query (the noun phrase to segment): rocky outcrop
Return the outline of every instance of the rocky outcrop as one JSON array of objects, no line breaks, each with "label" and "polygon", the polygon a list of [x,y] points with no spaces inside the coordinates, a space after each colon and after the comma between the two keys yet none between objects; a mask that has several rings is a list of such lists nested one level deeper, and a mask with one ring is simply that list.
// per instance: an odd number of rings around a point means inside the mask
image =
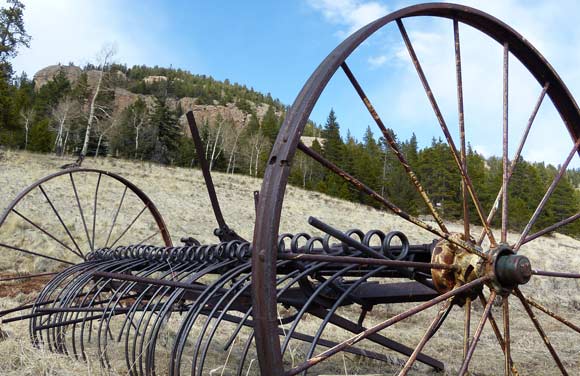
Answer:
[{"label": "rocky outcrop", "polygon": [[[37,72],[34,76],[35,90],[38,90],[47,83],[52,80],[62,71],[69,81],[74,84],[80,77],[83,72],[79,67],[71,65],[61,65],[59,64],[46,67]],[[91,88],[95,87],[101,73],[99,70],[88,70],[86,73],[88,86]],[[126,75],[120,71],[114,71],[115,80],[122,81],[126,80]]]},{"label": "rocky outcrop", "polygon": [[34,76],[35,90],[39,90],[43,86],[50,81],[61,72],[62,70],[68,80],[72,82],[76,82],[82,74],[81,68],[74,66],[70,65],[64,66],[59,64],[49,66],[38,71]]},{"label": "rocky outcrop", "polygon": [[[197,104],[197,99],[190,97],[185,97],[181,98],[169,98],[168,101],[170,108],[175,109],[180,108],[183,114],[191,110],[194,114],[199,125],[205,122],[214,123],[220,116],[223,120],[231,122],[238,127],[243,127],[249,120],[250,115],[240,109],[233,103],[228,103],[225,105],[220,105],[216,102],[212,105],[203,105]],[[79,67],[69,65],[65,66],[61,65],[53,65],[42,69],[34,75],[35,89],[37,90],[51,80],[62,70],[69,81],[73,83],[77,81],[83,72]],[[121,87],[115,87],[115,92],[114,113],[119,114],[125,109],[140,98],[145,102],[150,109],[154,106],[155,100],[153,96],[133,93]],[[95,87],[101,72],[97,70],[86,71],[88,84],[91,88]],[[268,109],[268,105],[263,103],[255,104],[251,102],[250,103],[256,113],[257,117],[261,120],[264,116]],[[144,78],[144,82],[149,84],[167,80],[167,76],[149,76]],[[189,128],[184,114],[178,121],[185,134],[189,134]],[[124,73],[118,71],[115,72],[117,80],[127,80]],[[281,115],[278,111],[277,116]]]}]

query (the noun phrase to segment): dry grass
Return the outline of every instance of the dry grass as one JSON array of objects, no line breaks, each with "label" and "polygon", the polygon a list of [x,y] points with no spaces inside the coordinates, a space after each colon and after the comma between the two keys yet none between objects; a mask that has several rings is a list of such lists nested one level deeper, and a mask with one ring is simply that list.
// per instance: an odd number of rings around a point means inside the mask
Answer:
[{"label": "dry grass", "polygon": [[[84,167],[94,167],[119,173],[145,191],[157,206],[165,219],[175,244],[183,236],[192,236],[203,242],[215,242],[212,232],[215,223],[200,171],[109,159],[87,159]],[[281,228],[282,232],[314,231],[306,223],[307,216],[313,215],[341,229],[358,228],[365,230],[377,228],[387,231],[396,229],[404,232],[412,242],[431,242],[432,236],[388,213],[295,188],[290,187],[285,198]],[[29,343],[26,322],[0,326],[11,335],[0,344],[0,375],[22,375],[117,374],[112,370],[103,370],[98,362],[85,363],[32,347]],[[261,180],[235,175],[215,174],[216,189],[228,224],[245,238],[251,239],[255,215],[252,191],[260,189]],[[558,373],[554,363],[519,303],[512,299],[511,304],[513,355],[516,365],[527,375],[549,375]],[[7,152],[0,164],[0,207],[4,207],[25,187],[37,179],[57,170],[64,160],[49,156],[42,156],[19,152]],[[557,234],[525,245],[522,252],[530,258],[534,268],[561,271],[580,271],[580,242],[566,236]],[[544,278],[536,278],[521,288],[523,292],[575,322],[580,324],[580,283],[575,280]],[[455,308],[441,330],[430,342],[424,351],[446,362],[448,374],[456,374],[461,361],[463,314],[460,308]],[[571,374],[580,374],[579,335],[541,313],[537,315]],[[474,375],[495,375],[503,372],[503,357],[491,329],[487,324],[470,369]],[[319,372],[354,375],[364,369],[369,373],[389,374],[395,372],[397,368],[383,363],[372,362],[348,354],[322,368]],[[418,342],[435,313],[434,307],[390,328],[383,333],[411,346]],[[48,270],[51,266],[32,257],[22,258],[2,249],[0,260],[0,273],[7,271],[26,272]],[[364,323],[369,326],[412,306],[411,303],[375,308]],[[32,296],[21,294],[8,298],[0,298],[0,309],[27,301]],[[16,234],[24,234],[31,229],[16,222],[4,228]],[[304,331],[314,332],[319,320],[310,317],[302,323]],[[337,341],[346,338],[344,331],[328,330],[326,338]],[[119,199],[104,194],[99,213]],[[480,305],[476,303],[471,325],[474,332],[482,309]],[[146,236],[151,229],[149,224],[144,224],[136,230],[137,236]],[[413,369],[413,374],[432,374],[431,370],[423,365]],[[355,318],[359,312],[346,306],[342,312]],[[298,355],[305,349],[297,342],[292,349]],[[494,314],[501,327],[501,310],[495,307]],[[35,246],[46,247],[48,242],[40,238]],[[452,230],[461,231],[460,224],[450,224]],[[61,192],[55,186],[54,195],[66,195],[71,193]],[[517,234],[509,233],[510,240],[517,240]],[[98,233],[108,231],[105,227],[96,229]],[[377,349],[371,344],[362,344],[366,348]],[[76,223],[75,231],[82,231],[81,225]],[[125,374],[124,367],[118,367],[119,374]],[[83,182],[91,188],[95,182]],[[30,207],[31,212],[42,209]]]}]

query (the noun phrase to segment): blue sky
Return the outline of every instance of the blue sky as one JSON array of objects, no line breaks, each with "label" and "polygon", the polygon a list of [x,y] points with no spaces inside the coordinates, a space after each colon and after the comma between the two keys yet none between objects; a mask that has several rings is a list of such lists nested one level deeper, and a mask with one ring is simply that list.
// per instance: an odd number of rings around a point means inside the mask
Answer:
[{"label": "blue sky", "polygon": [[[245,84],[265,93],[269,92],[286,104],[291,104],[307,78],[328,53],[354,30],[389,12],[416,2],[411,1],[345,0],[237,1],[35,0],[24,1],[27,7],[25,15],[26,28],[33,37],[30,49],[23,50],[14,62],[15,69],[32,75],[42,67],[60,62],[82,64],[95,61],[95,56],[104,43],[117,44],[116,61],[121,63],[172,66]],[[403,140],[415,132],[421,145],[427,145],[433,136],[440,137],[441,133],[397,32],[391,25],[370,39],[349,59],[349,63],[388,126],[393,127]],[[534,1],[461,1],[488,12],[511,25],[534,44],[554,66],[574,94],[580,95],[580,32],[577,28],[580,5],[572,1],[544,2]],[[484,155],[499,154],[501,137],[501,47],[466,27],[462,32],[462,49],[464,64],[466,122],[469,142]],[[456,133],[457,124],[451,26],[450,21],[409,20],[406,25],[450,128]],[[341,73],[337,72],[310,117],[321,123],[333,106],[343,129],[349,128],[358,139],[372,120]],[[560,163],[572,145],[555,111],[547,102],[541,109],[524,154],[529,159]],[[510,71],[514,77],[510,86],[510,133],[514,140],[510,149],[512,153],[540,89],[517,63],[510,61]],[[546,139],[552,147],[546,147]]]}]

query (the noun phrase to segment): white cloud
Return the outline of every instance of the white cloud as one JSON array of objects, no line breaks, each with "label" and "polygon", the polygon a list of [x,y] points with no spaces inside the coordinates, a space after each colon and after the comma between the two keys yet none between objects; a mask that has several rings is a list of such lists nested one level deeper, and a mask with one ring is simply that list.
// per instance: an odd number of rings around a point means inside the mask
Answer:
[{"label": "white cloud", "polygon": [[386,55],[379,55],[377,56],[372,56],[368,58],[368,63],[372,66],[370,67],[377,68],[382,66],[388,61],[389,57]]},{"label": "white cloud", "polygon": [[24,20],[27,31],[32,37],[30,49],[22,48],[12,63],[16,72],[24,71],[31,75],[43,67],[59,63],[66,64],[70,62],[80,65],[95,61],[96,55],[103,45],[112,43],[118,46],[118,53],[115,60],[121,62],[130,64],[144,62],[149,51],[140,47],[147,41],[147,33],[133,34],[126,32],[121,9],[117,2],[110,0],[104,0],[97,2],[86,1],[46,0],[31,0],[26,2]]},{"label": "white cloud", "polygon": [[347,28],[339,30],[339,36],[343,37],[350,34],[374,20],[389,13],[386,6],[376,1],[344,0],[308,0],[309,5],[316,10],[320,11],[328,21],[342,26]]},{"label": "white cloud", "polygon": [[[556,69],[571,92],[580,95],[580,71],[576,68],[580,62],[580,31],[577,27],[576,15],[580,13],[580,3],[567,0],[561,2],[526,2],[522,0],[492,0],[484,2],[472,0],[456,0],[464,4],[478,8],[507,23],[534,45]],[[377,110],[387,120],[397,124],[404,135],[414,131],[423,143],[428,143],[433,135],[437,137],[442,135],[402,40],[396,29],[392,27],[365,49],[359,49],[371,69],[381,66],[388,66],[384,79],[367,82],[373,89],[367,91]],[[466,126],[472,145],[477,145],[476,149],[487,156],[501,154],[502,95],[502,47],[487,36],[465,25],[460,25]],[[457,141],[457,99],[452,24],[447,19],[425,22],[418,17],[404,21],[411,40],[449,127],[453,131]],[[534,124],[523,154],[529,160],[543,160],[553,164],[561,163],[571,144],[569,135],[550,101],[546,100]],[[514,152],[522,130],[527,121],[541,88],[525,68],[512,56],[510,60],[510,82],[509,113],[511,142],[510,153]],[[322,13],[326,20],[341,27],[348,24],[353,1],[328,2],[322,1],[309,1],[311,5]],[[374,1],[376,7],[386,7]],[[580,165],[576,159],[574,166]]]}]

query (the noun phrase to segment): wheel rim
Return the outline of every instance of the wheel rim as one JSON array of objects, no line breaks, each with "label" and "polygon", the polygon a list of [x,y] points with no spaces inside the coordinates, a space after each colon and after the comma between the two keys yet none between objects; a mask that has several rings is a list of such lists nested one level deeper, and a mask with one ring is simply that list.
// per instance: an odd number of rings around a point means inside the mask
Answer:
[{"label": "wheel rim", "polygon": [[[287,115],[270,155],[261,190],[254,235],[254,255],[252,259],[254,316],[256,336],[256,345],[262,374],[285,374],[279,337],[275,334],[278,327],[276,295],[276,246],[283,200],[292,162],[305,125],[319,97],[334,74],[342,65],[347,77],[349,69],[345,64],[346,59],[358,46],[379,29],[392,22],[397,22],[405,39],[404,27],[401,20],[409,17],[430,16],[452,19],[455,24],[467,24],[479,30],[506,47],[504,53],[517,57],[544,89],[540,97],[546,95],[552,100],[575,144],[565,164],[577,153],[580,131],[580,111],[565,85],[554,70],[535,48],[520,35],[502,22],[484,13],[469,7],[451,4],[424,4],[406,8],[386,16],[362,28],[343,42],[323,61],[305,84]],[[530,236],[531,225],[527,226],[521,237],[512,248],[515,254],[522,244],[562,225],[558,224]],[[465,360],[459,372],[465,373],[485,321],[481,320],[472,346],[464,345]],[[516,286],[512,291],[522,303],[538,332],[543,333],[541,326],[531,312],[530,302]],[[483,295],[475,296],[486,303],[483,317],[487,318],[497,294],[493,291],[488,302]],[[502,215],[502,229],[498,244],[506,242],[507,226],[507,210]],[[566,373],[549,341],[544,341],[560,370]],[[510,173],[505,150],[503,180],[507,186]],[[509,346],[505,350],[506,375],[511,367]],[[503,298],[503,316],[509,319],[509,301]],[[445,310],[441,310],[429,330],[433,329]],[[509,345],[509,325],[504,330],[506,341]],[[464,156],[456,155],[458,163],[464,163]],[[469,191],[469,181],[464,181],[465,190]],[[576,215],[567,219],[568,223],[578,218]],[[491,323],[497,335],[497,324]],[[465,310],[471,309],[469,300]],[[455,244],[462,244],[459,238]]]},{"label": "wheel rim", "polygon": [[[25,189],[13,200],[0,217],[0,245],[3,250],[45,259],[52,263],[42,272],[53,272],[67,265],[75,264],[85,260],[88,253],[102,247],[113,247],[129,240],[136,242],[160,241],[168,246],[172,245],[170,236],[161,214],[146,194],[133,184],[124,178],[111,172],[95,169],[80,168],[60,171],[42,178]],[[145,238],[136,239],[137,233],[147,229],[151,230]],[[53,246],[39,247],[47,243]]]}]

